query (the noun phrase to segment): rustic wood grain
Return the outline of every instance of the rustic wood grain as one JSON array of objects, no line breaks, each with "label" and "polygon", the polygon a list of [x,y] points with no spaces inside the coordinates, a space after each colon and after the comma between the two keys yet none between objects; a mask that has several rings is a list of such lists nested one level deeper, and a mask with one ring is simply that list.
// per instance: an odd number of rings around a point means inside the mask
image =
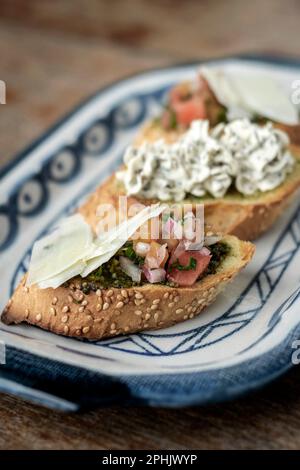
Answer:
[{"label": "rustic wood grain", "polygon": [[[1,139],[0,165],[10,160],[13,155],[86,96],[112,80],[143,69],[176,61],[180,59],[200,58],[243,52],[281,53],[299,57],[299,25],[300,3],[292,0],[252,0],[248,3],[237,0],[196,1],[190,0],[109,0],[71,0],[0,0],[0,51],[1,63],[0,78],[7,83],[7,105],[1,105],[0,133]],[[0,449],[184,449],[189,448],[206,449],[266,449],[279,448],[296,449],[300,447],[300,383],[299,372],[296,368],[280,380],[254,395],[229,403],[206,407],[176,410],[110,407],[82,414],[65,415],[35,406],[4,394],[0,395]]]},{"label": "rustic wood grain", "polygon": [[0,449],[159,449],[299,449],[300,445],[300,383],[299,372],[296,368],[280,380],[257,393],[233,402],[213,406],[174,410],[150,408],[118,407],[116,406],[81,414],[65,415],[32,405],[6,395],[0,396]]}]

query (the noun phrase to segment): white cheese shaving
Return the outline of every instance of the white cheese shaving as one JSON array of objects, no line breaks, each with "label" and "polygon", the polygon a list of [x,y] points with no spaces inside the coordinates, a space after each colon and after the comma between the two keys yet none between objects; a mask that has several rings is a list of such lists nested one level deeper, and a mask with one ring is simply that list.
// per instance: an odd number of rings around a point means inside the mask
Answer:
[{"label": "white cheese shaving", "polygon": [[233,119],[245,117],[251,118],[256,115],[289,125],[294,125],[299,124],[298,110],[292,103],[289,97],[283,90],[277,81],[266,75],[253,75],[239,74],[235,72],[229,72],[222,69],[216,69],[205,67],[201,67],[200,72],[204,77],[220,103],[227,107],[228,119]]},{"label": "white cheese shaving", "polygon": [[27,282],[28,285],[35,284],[55,276],[65,271],[76,262],[89,257],[94,249],[92,232],[90,226],[86,223],[81,215],[77,214],[63,220],[56,226],[52,232],[34,243]]},{"label": "white cheese shaving", "polygon": [[27,285],[37,284],[41,288],[56,288],[68,280],[75,276],[80,275],[84,277],[111,259],[130,237],[145,223],[151,218],[159,216],[164,211],[164,206],[157,204],[152,206],[147,206],[135,215],[107,233],[94,237],[91,227],[85,222],[82,216],[78,214],[67,218],[62,221],[57,225],[52,233],[37,241],[34,245],[27,280]]}]

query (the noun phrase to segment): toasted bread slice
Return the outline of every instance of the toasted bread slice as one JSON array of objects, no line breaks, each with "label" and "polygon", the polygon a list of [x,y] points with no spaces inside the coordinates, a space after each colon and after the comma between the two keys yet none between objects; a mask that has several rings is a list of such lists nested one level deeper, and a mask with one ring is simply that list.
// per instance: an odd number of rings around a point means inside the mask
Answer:
[{"label": "toasted bread slice", "polygon": [[[212,197],[203,197],[199,198],[192,196],[182,201],[182,204],[198,204],[203,203],[205,207],[205,221],[214,231],[232,234],[244,240],[253,240],[269,229],[292,200],[297,190],[300,186],[300,147],[290,145],[290,149],[296,160],[295,168],[282,185],[275,189],[267,192],[258,192],[254,195],[246,197],[234,190],[229,192],[221,199],[216,199]],[[108,203],[118,208],[119,195],[125,195],[125,189],[113,174],[90,196],[85,204],[79,209],[81,213],[95,229],[97,223],[96,208],[101,204]],[[143,128],[136,140],[137,145],[146,140],[156,140],[160,137],[172,142],[179,138],[178,132],[164,132],[156,124],[149,124]],[[128,205],[138,202],[147,205],[158,201],[129,196]]]},{"label": "toasted bread slice", "polygon": [[1,318],[4,323],[9,324],[25,322],[62,335],[94,340],[147,330],[152,330],[167,327],[191,318],[197,315],[214,300],[217,295],[238,273],[250,260],[254,252],[254,246],[248,242],[242,242],[235,237],[227,235],[222,240],[230,246],[229,252],[218,267],[215,274],[208,274],[191,287],[180,288],[157,284],[146,284],[136,287],[120,289],[113,288],[93,291],[85,295],[76,286],[76,280],[67,287],[62,286],[56,289],[40,289],[35,285],[29,288],[25,286],[26,276],[22,280],[6,307]]}]

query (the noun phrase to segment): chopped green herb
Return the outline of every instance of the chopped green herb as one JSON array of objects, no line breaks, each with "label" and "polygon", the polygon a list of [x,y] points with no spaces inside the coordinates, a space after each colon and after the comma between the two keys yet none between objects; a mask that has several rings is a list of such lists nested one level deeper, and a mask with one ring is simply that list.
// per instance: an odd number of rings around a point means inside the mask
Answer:
[{"label": "chopped green herb", "polygon": [[144,264],[144,259],[136,254],[136,253],[133,248],[133,246],[132,244],[128,244],[128,245],[124,247],[123,252],[122,249],[117,253],[120,255],[122,255],[128,258],[136,264],[136,265],[141,266]]},{"label": "chopped green herb", "polygon": [[216,243],[216,244],[209,246],[209,248],[211,255],[211,259],[209,264],[204,274],[206,275],[209,274],[214,274],[217,270],[217,269],[226,256],[230,253],[230,247],[227,243],[221,242]]},{"label": "chopped green herb", "polygon": [[197,265],[197,261],[195,258],[191,257],[190,256],[189,264],[185,266],[180,264],[178,260],[176,260],[173,264],[172,262],[171,268],[174,268],[179,270],[180,271],[184,271],[195,270]]}]

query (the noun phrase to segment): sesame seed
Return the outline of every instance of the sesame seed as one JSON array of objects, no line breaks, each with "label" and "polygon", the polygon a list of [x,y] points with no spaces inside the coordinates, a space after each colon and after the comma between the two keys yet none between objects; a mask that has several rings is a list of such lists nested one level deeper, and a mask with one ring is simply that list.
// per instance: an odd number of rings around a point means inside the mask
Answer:
[{"label": "sesame seed", "polygon": [[161,321],[158,323],[158,326],[162,326],[164,323],[165,322]]},{"label": "sesame seed", "polygon": [[83,326],[82,332],[85,334],[89,332],[90,328],[89,326],[85,326],[84,328]]},{"label": "sesame seed", "polygon": [[189,316],[190,320],[191,319],[195,316],[194,315],[192,312]]},{"label": "sesame seed", "polygon": [[94,318],[90,315],[87,315],[86,318],[87,321],[90,321]]},{"label": "sesame seed", "polygon": [[109,290],[108,290],[106,294],[108,296],[106,297],[111,297],[113,294],[113,290],[111,289]]},{"label": "sesame seed", "polygon": [[157,321],[159,317],[159,313],[158,315],[157,311],[154,315],[154,320]]},{"label": "sesame seed", "polygon": [[125,304],[121,301],[116,304],[116,308],[119,309],[123,307],[124,305]]},{"label": "sesame seed", "polygon": [[109,303],[105,302],[103,306],[103,310],[107,310],[109,307]]},{"label": "sesame seed", "polygon": [[154,299],[152,303],[155,305],[159,304],[160,303],[160,299],[156,298],[158,299]]},{"label": "sesame seed", "polygon": [[116,334],[117,330],[116,329],[112,329],[111,331],[110,329],[110,334]]},{"label": "sesame seed", "polygon": [[68,306],[64,306],[62,310],[63,313],[67,313],[69,311],[69,307]]},{"label": "sesame seed", "polygon": [[208,292],[210,293],[208,294],[211,294],[215,292],[215,288],[213,287],[211,288],[210,288]]},{"label": "sesame seed", "polygon": [[144,304],[146,301],[144,298],[140,300],[140,304]]},{"label": "sesame seed", "polygon": [[153,304],[155,305],[151,305],[150,309],[151,307],[151,310],[157,310],[158,306],[159,305]]},{"label": "sesame seed", "polygon": [[95,320],[94,318],[94,323],[99,323],[103,321],[103,318],[96,318]]},{"label": "sesame seed", "polygon": [[41,313],[37,314],[35,318],[36,318],[36,321],[40,321],[42,319],[42,315],[40,314]]},{"label": "sesame seed", "polygon": [[127,298],[128,295],[126,290],[124,289],[121,290],[121,295],[125,298]]},{"label": "sesame seed", "polygon": [[174,297],[174,302],[176,302],[176,304],[179,300],[179,296],[175,296],[177,297]]},{"label": "sesame seed", "polygon": [[81,302],[84,298],[84,297],[83,293],[80,292],[77,297],[79,302]]},{"label": "sesame seed", "polygon": [[190,306],[187,308],[187,312],[190,313],[191,313],[193,307],[191,306]]},{"label": "sesame seed", "polygon": [[58,300],[57,296],[56,298],[55,296],[52,300],[52,305],[56,305]]},{"label": "sesame seed", "polygon": [[62,317],[61,321],[64,323],[66,323],[67,322],[69,317],[67,316],[69,315],[66,315]]},{"label": "sesame seed", "polygon": [[197,307],[193,307],[192,311],[194,314],[197,310]]},{"label": "sesame seed", "polygon": [[145,318],[145,320],[149,320],[151,318],[151,314],[150,313],[146,313]]},{"label": "sesame seed", "polygon": [[135,298],[138,299],[143,299],[143,295],[141,293],[137,292],[135,295]]},{"label": "sesame seed", "polygon": [[96,294],[98,297],[101,296],[101,291],[102,290],[98,289],[96,290]]},{"label": "sesame seed", "polygon": [[101,311],[102,307],[102,305],[101,304],[97,304],[96,309],[97,311]]},{"label": "sesame seed", "polygon": [[113,323],[110,325],[110,329],[113,330],[117,329],[116,328],[116,324],[114,323]]},{"label": "sesame seed", "polygon": [[28,318],[29,314],[29,310],[27,308],[25,311],[25,318]]},{"label": "sesame seed", "polygon": [[70,295],[68,295],[68,301],[71,302],[73,301],[73,297]]},{"label": "sesame seed", "polygon": [[64,327],[64,332],[66,335],[69,331],[69,328],[66,324]]},{"label": "sesame seed", "polygon": [[77,330],[76,331],[76,335],[78,335],[78,337],[81,333],[81,330],[79,329]]},{"label": "sesame seed", "polygon": [[163,296],[166,300],[169,296],[169,293],[167,292],[166,293],[165,292]]},{"label": "sesame seed", "polygon": [[134,314],[138,316],[142,315],[142,311],[141,310],[137,310],[133,313],[136,313]]},{"label": "sesame seed", "polygon": [[184,315],[183,319],[186,320],[188,319],[188,315]]},{"label": "sesame seed", "polygon": [[89,303],[88,302],[87,300],[83,300],[82,303],[83,306],[85,306]]},{"label": "sesame seed", "polygon": [[124,331],[127,332],[131,329],[127,326],[125,326]]},{"label": "sesame seed", "polygon": [[116,296],[116,299],[119,301],[123,301],[123,296],[119,294],[119,295]]},{"label": "sesame seed", "polygon": [[85,308],[84,306],[80,306],[78,309],[79,314],[80,313],[84,312]]},{"label": "sesame seed", "polygon": [[142,326],[145,328],[146,328],[150,325],[147,323],[146,323]]},{"label": "sesame seed", "polygon": [[169,308],[172,308],[174,306],[174,302],[170,302],[168,305]]},{"label": "sesame seed", "polygon": [[175,312],[177,314],[179,314],[183,312],[183,309],[182,308],[178,308]]}]

